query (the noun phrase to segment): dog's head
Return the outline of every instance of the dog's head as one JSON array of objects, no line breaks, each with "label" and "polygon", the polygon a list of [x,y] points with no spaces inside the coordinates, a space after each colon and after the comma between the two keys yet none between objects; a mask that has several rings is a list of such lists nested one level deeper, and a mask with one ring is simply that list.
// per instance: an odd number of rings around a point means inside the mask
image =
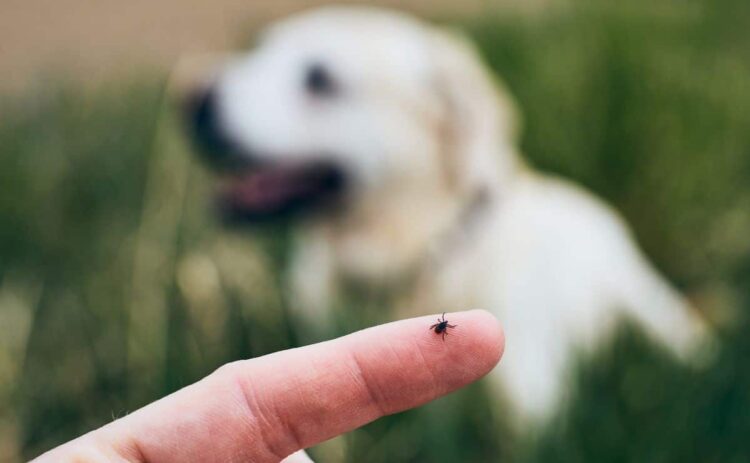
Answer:
[{"label": "dog's head", "polygon": [[229,178],[221,194],[221,204],[231,218],[258,221],[335,204],[356,202],[358,197],[375,195],[402,185],[433,192],[435,188],[452,189],[461,194],[485,184],[498,185],[515,163],[513,147],[515,117],[512,104],[484,70],[472,48],[457,37],[400,14],[365,8],[326,8],[278,22],[265,33],[254,50],[237,57],[218,72],[214,80],[190,99],[189,122],[208,160]]}]

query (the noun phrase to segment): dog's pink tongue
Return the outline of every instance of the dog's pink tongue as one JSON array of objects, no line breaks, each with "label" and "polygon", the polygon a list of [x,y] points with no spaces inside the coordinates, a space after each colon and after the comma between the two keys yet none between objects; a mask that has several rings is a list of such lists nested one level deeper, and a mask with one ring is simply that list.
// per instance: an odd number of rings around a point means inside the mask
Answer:
[{"label": "dog's pink tongue", "polygon": [[297,170],[292,168],[281,168],[277,169],[266,169],[249,173],[233,180],[223,187],[220,196],[223,203],[236,210],[244,210],[261,212],[274,209],[284,202],[309,192],[312,187]]}]

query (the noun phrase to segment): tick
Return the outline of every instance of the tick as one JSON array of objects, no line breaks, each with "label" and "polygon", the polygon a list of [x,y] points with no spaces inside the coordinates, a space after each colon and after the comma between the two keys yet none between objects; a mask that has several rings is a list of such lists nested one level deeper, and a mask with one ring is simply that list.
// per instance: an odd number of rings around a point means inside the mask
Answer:
[{"label": "tick", "polygon": [[453,325],[449,324],[448,320],[445,319],[445,313],[443,313],[441,318],[438,319],[438,323],[432,325],[429,329],[433,331],[438,334],[442,334],[443,342],[447,333],[448,335],[448,328],[454,328],[458,325]]}]

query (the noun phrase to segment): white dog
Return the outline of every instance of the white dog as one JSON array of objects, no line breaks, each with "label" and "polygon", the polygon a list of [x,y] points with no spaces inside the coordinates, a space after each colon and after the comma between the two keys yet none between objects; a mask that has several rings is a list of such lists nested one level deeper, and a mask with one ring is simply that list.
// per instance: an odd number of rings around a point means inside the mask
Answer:
[{"label": "white dog", "polygon": [[631,318],[684,358],[706,331],[680,296],[660,277],[640,253],[618,215],[587,192],[563,180],[540,174],[525,165],[517,150],[517,114],[507,93],[486,70],[473,48],[463,40],[404,15],[367,8],[325,8],[288,19],[268,29],[256,49],[229,63],[193,103],[194,127],[213,161],[231,176],[221,195],[227,216],[255,221],[312,211],[300,231],[290,278],[296,306],[308,320],[324,320],[342,279],[399,290],[405,306],[421,312],[444,312],[479,307],[495,312],[507,332],[507,353],[494,375],[522,418],[541,419],[559,404],[565,388],[565,372],[575,353],[595,348],[623,315]]}]

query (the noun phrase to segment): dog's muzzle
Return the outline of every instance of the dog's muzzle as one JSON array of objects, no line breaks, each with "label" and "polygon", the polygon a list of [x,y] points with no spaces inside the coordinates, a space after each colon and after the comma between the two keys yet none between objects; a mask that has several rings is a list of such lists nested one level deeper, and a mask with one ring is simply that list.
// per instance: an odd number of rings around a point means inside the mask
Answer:
[{"label": "dog's muzzle", "polygon": [[223,218],[230,223],[258,223],[329,210],[340,204],[346,181],[343,169],[324,155],[306,156],[312,161],[296,162],[281,162],[267,161],[274,156],[260,156],[231,139],[222,128],[216,94],[210,89],[200,94],[194,95],[188,100],[186,124],[204,160],[224,178],[218,196],[217,206]]}]

